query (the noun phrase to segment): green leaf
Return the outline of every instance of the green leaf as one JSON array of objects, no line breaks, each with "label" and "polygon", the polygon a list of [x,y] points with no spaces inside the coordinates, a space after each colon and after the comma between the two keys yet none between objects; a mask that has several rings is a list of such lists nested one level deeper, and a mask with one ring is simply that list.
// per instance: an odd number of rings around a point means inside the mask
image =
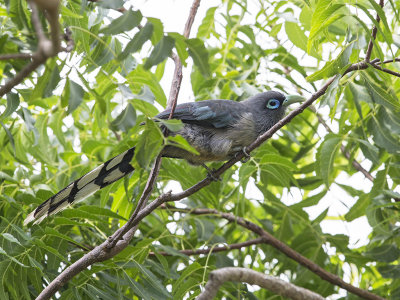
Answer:
[{"label": "green leaf", "polygon": [[3,120],[12,114],[18,107],[20,102],[19,97],[19,95],[11,92],[7,94],[7,106],[5,110],[0,116],[0,120]]},{"label": "green leaf", "polygon": [[342,74],[345,70],[347,67],[349,63],[349,59],[353,49],[354,43],[353,41],[352,43],[348,44],[341,52],[336,59],[333,60],[326,63],[323,68],[308,76],[307,76],[306,80],[310,82],[330,77],[337,74]]},{"label": "green leaf", "polygon": [[59,238],[67,241],[73,244],[78,244],[78,243],[68,236],[64,234],[63,234],[51,227],[46,227],[45,230],[46,235],[50,235],[55,236]]},{"label": "green leaf", "polygon": [[131,103],[128,103],[128,104],[125,108],[110,124],[110,128],[113,130],[122,130],[120,131],[128,132],[131,128],[135,126],[136,122],[136,112],[134,108]]},{"label": "green leaf", "polygon": [[144,43],[148,40],[149,40],[153,32],[153,24],[149,22],[147,22],[144,27],[140,29],[138,33],[136,33],[134,37],[129,41],[125,48],[122,52],[118,57],[119,61],[124,59],[131,53],[133,53],[141,49]]},{"label": "green leaf", "polygon": [[151,287],[153,289],[160,293],[162,297],[166,297],[163,299],[167,299],[171,297],[170,293],[169,293],[159,279],[155,276],[153,272],[152,272],[147,268],[143,265],[136,262],[137,261],[132,261],[132,262],[145,278],[147,279],[148,283]]},{"label": "green leaf", "polygon": [[156,77],[153,73],[150,72],[145,70],[139,66],[139,67],[130,73],[127,79],[131,82],[135,84],[141,83],[147,85],[150,89],[154,96],[156,101],[161,105],[164,107],[166,106],[167,100],[163,90]]},{"label": "green leaf", "polygon": [[381,274],[383,278],[391,278],[396,279],[400,278],[400,265],[388,265],[384,266],[378,266],[377,268],[378,270]]},{"label": "green leaf", "polygon": [[145,130],[141,135],[136,146],[135,153],[135,159],[140,166],[140,167],[145,169],[149,167],[152,160],[158,155],[162,148],[163,138],[164,138],[159,128],[154,121],[147,120],[145,126]]},{"label": "green leaf", "polygon": [[2,254],[8,257],[10,260],[23,267],[29,267],[27,266],[15,258],[11,256],[1,247],[0,248],[0,255]]},{"label": "green leaf", "polygon": [[69,114],[73,111],[79,106],[83,99],[84,91],[82,87],[78,84],[71,80],[70,79],[69,90],[70,90],[69,94],[68,105],[68,109],[67,113]]},{"label": "green leaf", "polygon": [[[297,23],[291,22],[285,22],[285,30],[287,35],[289,39],[294,45],[302,50],[307,53],[307,41],[308,39],[304,32],[299,26]],[[321,59],[317,52],[312,47],[309,54],[319,59]]]},{"label": "green leaf", "polygon": [[297,168],[297,166],[292,162],[288,159],[282,156],[273,154],[266,154],[265,156],[264,154],[259,163],[260,165],[267,164],[267,165],[272,164],[276,164],[287,168],[292,170],[296,170]]},{"label": "green leaf", "polygon": [[399,137],[395,138],[391,135],[391,133],[384,125],[384,120],[379,120],[375,117],[372,117],[368,123],[367,126],[369,131],[372,133],[374,142],[379,146],[385,149],[390,153],[400,153],[399,143],[398,138]]},{"label": "green leaf", "polygon": [[172,145],[174,146],[185,150],[196,155],[199,155],[199,152],[187,142],[187,140],[182,137],[183,136],[177,135],[175,136],[169,136],[167,139],[167,145]]},{"label": "green leaf", "polygon": [[155,45],[161,40],[164,35],[164,30],[162,22],[159,19],[155,18],[147,17],[148,22],[150,22],[153,26],[153,33],[151,39],[151,40],[154,46]]},{"label": "green leaf", "polygon": [[12,147],[14,154],[16,153],[15,143],[14,138],[12,134],[8,128],[0,121],[0,125],[2,126],[6,133]]},{"label": "green leaf", "polygon": [[328,134],[323,141],[320,146],[317,153],[317,161],[319,168],[319,172],[326,185],[329,187],[332,181],[332,176],[334,172],[334,160],[337,153],[342,143],[342,137],[338,136],[334,134]]},{"label": "green leaf", "polygon": [[48,82],[43,92],[43,97],[48,98],[46,97],[51,97],[54,93],[54,89],[56,88],[58,84],[61,79],[58,66],[56,65],[54,65],[54,67],[52,71]]},{"label": "green leaf", "polygon": [[29,110],[24,107],[20,107],[22,108],[17,112],[21,117],[23,119],[28,131],[32,131],[34,134],[34,142],[33,146],[36,146],[39,140],[39,134],[37,129],[35,126],[36,121]]},{"label": "green leaf", "polygon": [[206,15],[202,21],[201,25],[199,26],[197,34],[197,38],[204,39],[206,39],[210,37],[211,32],[213,32],[215,27],[215,12],[218,7],[211,7],[207,10]]},{"label": "green leaf", "polygon": [[139,25],[141,20],[142,20],[142,15],[140,11],[139,11],[128,10],[123,13],[123,15],[118,18],[113,20],[109,25],[101,30],[99,31],[107,35],[115,35],[123,32],[128,31]]},{"label": "green leaf", "polygon": [[[178,292],[180,287],[184,282],[185,280],[190,278],[191,276],[193,279],[194,273],[196,273],[200,272],[198,271],[203,269],[203,266],[196,262],[193,262],[193,263],[185,268],[182,273],[180,277],[175,283],[173,286],[173,288],[172,292],[175,298],[177,292]],[[184,293],[179,293],[182,294]]]},{"label": "green leaf", "polygon": [[331,0],[319,0],[315,8],[312,16],[311,27],[308,40],[307,47],[307,52],[310,53],[314,41],[318,34],[319,34],[326,28],[334,22],[344,16],[337,13],[345,4],[333,4]]},{"label": "green leaf", "polygon": [[400,109],[400,104],[399,100],[395,98],[395,96],[391,93],[386,91],[382,88],[376,84],[367,76],[363,74],[363,77],[365,85],[370,95],[374,102],[380,104],[384,106],[390,110],[394,110],[399,111]]},{"label": "green leaf", "polygon": [[203,41],[197,38],[193,38],[195,39],[187,39],[186,42],[187,45],[189,50],[188,49],[189,54],[192,58],[194,63],[199,69],[201,73],[204,77],[209,77],[210,75],[210,69],[209,62],[208,53],[204,45]]},{"label": "green leaf", "polygon": [[84,205],[77,208],[75,209],[82,211],[95,215],[99,215],[100,216],[118,219],[127,221],[126,220],[126,219],[118,214],[108,209],[90,205]]},{"label": "green leaf", "polygon": [[362,194],[357,201],[350,209],[346,214],[344,219],[348,222],[350,222],[360,217],[365,215],[365,211],[369,205],[370,203],[370,199],[369,195],[365,194]]},{"label": "green leaf", "polygon": [[15,243],[22,246],[18,239],[13,236],[12,234],[8,233],[2,233],[1,236],[2,236],[7,240],[13,243]]},{"label": "green leaf", "polygon": [[275,24],[277,25],[273,26],[269,34],[270,36],[274,37],[278,36],[277,35],[280,31],[282,27],[282,23],[278,24]]},{"label": "green leaf", "polygon": [[157,119],[157,121],[159,121],[161,123],[171,131],[174,132],[176,132],[182,129],[184,125],[181,120],[175,119],[170,119],[166,120],[162,119]]},{"label": "green leaf", "polygon": [[388,245],[385,245],[373,248],[372,249],[365,252],[365,255],[372,257],[375,260],[388,263],[392,262],[396,260],[397,260],[400,255],[400,251],[396,245],[392,244]]},{"label": "green leaf", "polygon": [[172,37],[175,41],[175,47],[177,51],[179,57],[183,65],[185,66],[187,65],[186,60],[187,59],[189,55],[186,49],[187,47],[185,41],[186,41],[185,37],[178,33],[174,32],[171,32],[167,34]]},{"label": "green leaf", "polygon": [[147,69],[151,68],[151,67],[160,63],[170,56],[175,43],[175,41],[172,37],[168,36],[164,36],[160,41],[154,48],[150,55],[147,59],[144,65],[144,68]]}]

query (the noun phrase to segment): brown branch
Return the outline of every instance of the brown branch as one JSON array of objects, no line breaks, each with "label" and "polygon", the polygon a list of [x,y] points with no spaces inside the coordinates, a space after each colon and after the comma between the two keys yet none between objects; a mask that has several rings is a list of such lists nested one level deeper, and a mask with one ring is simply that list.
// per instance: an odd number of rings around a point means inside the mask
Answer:
[{"label": "brown branch", "polygon": [[33,57],[34,56],[30,53],[13,53],[9,54],[6,54],[0,55],[0,60],[4,60],[19,59],[32,59]]},{"label": "brown branch", "polygon": [[219,289],[222,284],[227,281],[241,282],[245,282],[249,284],[256,285],[273,292],[283,297],[296,300],[323,300],[324,298],[318,294],[307,289],[295,285],[275,277],[258,272],[250,269],[235,267],[227,267],[212,271],[209,275],[209,279],[204,290],[196,299],[199,300],[207,300],[212,299],[216,296]]},{"label": "brown branch", "polygon": [[395,76],[400,77],[400,73],[398,72],[396,72],[386,68],[384,68],[378,65],[373,63],[369,63],[372,67],[379,70]]},{"label": "brown branch", "polygon": [[[373,40],[375,40],[376,39],[377,31],[378,30],[376,26],[374,26],[372,30],[371,36],[366,53],[365,61],[368,62],[370,62],[370,58],[372,53],[373,45]],[[380,0],[379,3],[379,4],[383,9],[384,4],[384,0]],[[380,21],[380,18],[378,12],[376,18],[377,23],[381,22]]]},{"label": "brown branch", "polygon": [[[172,108],[171,110],[170,117],[172,117],[174,111],[176,106],[177,100],[179,93],[183,75],[182,74],[182,63],[178,55],[174,53],[172,55],[175,65],[173,81],[172,82],[170,92],[168,106]],[[198,8],[200,4],[200,0],[194,0],[190,12],[189,17],[185,25],[183,36],[187,39],[189,37],[191,28],[193,24],[195,15],[196,15]]]},{"label": "brown branch", "polygon": [[[4,85],[0,87],[0,98],[12,90],[12,88],[22,82],[28,75],[49,58],[57,55],[60,50],[60,40],[58,16],[59,0],[31,0],[29,2],[32,12],[32,23],[35,29],[36,34],[38,38],[38,50],[33,54],[31,56],[32,61],[11,79],[7,81]],[[51,41],[46,37],[42,29],[37,8],[37,5],[46,10],[51,30]]]},{"label": "brown branch", "polygon": [[[193,249],[179,250],[179,253],[190,256],[191,255],[197,255],[204,254],[215,253],[237,249],[239,249],[262,243],[264,243],[264,242],[263,238],[257,238],[255,239],[239,243],[235,243],[224,246],[220,246],[212,247],[205,249]],[[165,256],[172,256],[174,255],[164,251],[161,251],[156,253]],[[149,255],[154,257],[155,253],[156,252],[150,252]]]},{"label": "brown branch", "polygon": [[340,277],[325,270],[315,263],[294,250],[284,243],[273,236],[268,232],[264,230],[259,226],[241,217],[237,217],[231,213],[226,213],[213,209],[205,209],[176,209],[174,210],[197,215],[211,215],[225,219],[232,223],[237,224],[253,232],[263,238],[264,243],[268,244],[308,269],[323,279],[348,291],[365,299],[378,300],[383,300],[385,299],[372,293],[366,290],[361,289],[343,281]]},{"label": "brown branch", "polygon": [[396,58],[392,59],[389,59],[382,62],[381,63],[378,58],[377,60],[378,60],[377,62],[371,61],[371,63],[376,63],[377,65],[389,63],[396,62],[400,62],[400,58]]}]

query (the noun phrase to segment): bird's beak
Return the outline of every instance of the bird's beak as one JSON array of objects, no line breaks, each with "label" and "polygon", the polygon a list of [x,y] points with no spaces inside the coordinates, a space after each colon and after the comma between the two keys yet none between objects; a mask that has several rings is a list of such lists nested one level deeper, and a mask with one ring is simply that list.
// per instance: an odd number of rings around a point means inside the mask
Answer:
[{"label": "bird's beak", "polygon": [[284,106],[288,106],[294,103],[304,102],[306,99],[304,97],[297,95],[288,95],[287,97],[286,95],[286,99],[283,103]]}]

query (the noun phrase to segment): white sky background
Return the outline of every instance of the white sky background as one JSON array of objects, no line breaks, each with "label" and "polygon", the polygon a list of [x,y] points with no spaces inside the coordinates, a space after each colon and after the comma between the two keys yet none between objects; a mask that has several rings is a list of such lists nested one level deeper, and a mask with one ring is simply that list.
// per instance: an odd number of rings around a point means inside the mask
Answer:
[{"label": "white sky background", "polygon": [[[333,184],[328,194],[316,206],[307,208],[306,211],[310,216],[312,220],[329,207],[328,216],[331,219],[322,221],[321,225],[324,232],[334,234],[344,234],[350,236],[350,244],[354,247],[358,247],[367,243],[369,234],[371,229],[365,216],[350,222],[342,221],[339,216],[343,216],[356,201],[345,193],[342,189]],[[159,18],[163,23],[165,32],[177,32],[182,33],[192,4],[191,0],[142,0],[134,2],[134,8],[140,9],[144,16]],[[336,179],[337,183],[350,184],[356,188],[368,192],[371,187],[371,183],[360,173],[355,174],[350,178],[343,173]],[[183,69],[183,79],[178,101],[180,103],[193,101],[193,95],[190,80],[190,72],[191,64],[189,59],[188,67]],[[190,37],[195,37],[199,26],[206,13],[207,9],[217,4],[214,1],[202,0],[192,28]],[[167,96],[169,95],[170,86],[173,74],[174,66],[172,61],[168,60],[163,78],[161,84]],[[301,201],[302,196],[297,189],[291,189],[291,192],[284,195],[282,201],[286,204],[292,204]],[[254,185],[254,183],[249,186],[246,195],[248,198],[259,199],[263,199],[262,195]],[[315,59],[306,57],[301,60],[301,65],[315,65]],[[296,49],[294,55],[300,57],[304,54],[301,50]],[[249,1],[249,11],[254,5],[255,1]],[[322,129],[320,133],[322,136],[327,133]],[[335,130],[335,124],[328,124]],[[321,112],[327,112],[325,109]]]}]

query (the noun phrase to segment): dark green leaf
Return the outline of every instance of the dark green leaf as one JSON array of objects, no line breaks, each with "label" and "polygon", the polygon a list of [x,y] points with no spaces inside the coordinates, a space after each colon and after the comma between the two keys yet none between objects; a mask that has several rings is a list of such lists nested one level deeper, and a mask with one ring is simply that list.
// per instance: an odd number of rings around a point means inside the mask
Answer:
[{"label": "dark green leaf", "polygon": [[159,153],[162,148],[163,136],[158,126],[151,120],[147,120],[145,126],[145,130],[141,135],[136,146],[135,155],[135,159],[140,166],[140,167],[145,169],[149,167],[151,162]]},{"label": "dark green leaf", "polygon": [[197,36],[198,38],[202,39],[209,38],[209,37],[211,33],[214,29],[215,16],[215,12],[218,7],[210,7],[207,11],[205,16],[201,24],[198,29]]},{"label": "dark green leaf", "polygon": [[189,39],[185,41],[189,49],[189,54],[192,58],[194,63],[199,69],[201,73],[204,77],[209,77],[210,75],[210,69],[209,62],[208,53],[204,45],[203,41],[197,38],[193,39]]},{"label": "dark green leaf", "polygon": [[335,157],[341,145],[342,141],[342,137],[338,136],[334,134],[328,134],[320,146],[318,150],[317,157],[317,162],[319,167],[319,171],[326,185],[328,186],[331,184],[334,171],[334,163]]},{"label": "dark green leaf", "polygon": [[0,116],[0,120],[3,120],[12,114],[18,107],[20,102],[18,94],[12,93],[11,92],[7,94],[7,106],[5,110]]},{"label": "dark green leaf", "polygon": [[68,110],[67,113],[69,114],[73,111],[79,106],[83,99],[84,91],[82,87],[78,84],[71,80],[69,80],[68,106]]},{"label": "dark green leaf", "polygon": [[397,260],[400,255],[400,251],[396,245],[390,244],[392,245],[385,245],[377,247],[374,248],[366,252],[365,255],[369,256],[376,260],[388,263],[392,262],[396,260]]},{"label": "dark green leaf", "polygon": [[118,18],[113,20],[110,25],[104,28],[99,32],[101,32],[107,35],[113,35],[127,31],[128,31],[139,25],[141,20],[142,20],[142,15],[140,11],[139,11],[128,10],[123,13],[123,15]]},{"label": "dark green leaf", "polygon": [[128,104],[122,112],[111,122],[110,127],[113,130],[120,130],[126,132],[136,124],[136,114],[135,110],[132,105],[132,104],[128,103]]},{"label": "dark green leaf", "polygon": [[123,51],[119,56],[118,59],[121,60],[125,59],[128,55],[137,51],[141,49],[144,43],[148,40],[149,40],[153,32],[153,24],[149,22],[147,22],[144,27],[140,29],[138,33],[130,40]]},{"label": "dark green leaf", "polygon": [[170,56],[175,42],[173,38],[169,36],[164,36],[160,41],[154,48],[144,65],[144,68],[147,69],[151,68],[151,67],[160,63]]}]

